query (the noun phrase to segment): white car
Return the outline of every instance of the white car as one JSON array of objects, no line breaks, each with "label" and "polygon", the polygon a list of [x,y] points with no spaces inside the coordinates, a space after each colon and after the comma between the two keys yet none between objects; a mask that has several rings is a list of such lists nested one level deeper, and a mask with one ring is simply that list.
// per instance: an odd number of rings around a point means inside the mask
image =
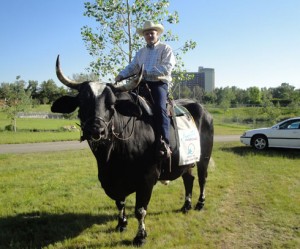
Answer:
[{"label": "white car", "polygon": [[294,117],[296,118],[291,118],[283,121],[273,126],[268,128],[264,128],[249,130],[244,133],[240,138],[240,140],[243,144],[251,146],[259,150],[265,149],[269,147],[292,148],[300,149],[300,117]]}]

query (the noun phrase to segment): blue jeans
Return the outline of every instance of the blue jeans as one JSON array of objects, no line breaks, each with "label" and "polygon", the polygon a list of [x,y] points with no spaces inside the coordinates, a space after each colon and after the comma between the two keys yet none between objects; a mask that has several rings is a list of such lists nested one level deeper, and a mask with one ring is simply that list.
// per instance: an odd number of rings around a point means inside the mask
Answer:
[{"label": "blue jeans", "polygon": [[167,83],[161,82],[163,81],[155,82],[151,82],[147,81],[149,87],[151,91],[151,93],[154,103],[154,109],[153,107],[154,115],[154,126],[156,137],[156,141],[158,142],[160,138],[161,137],[168,144],[170,143],[169,134],[170,121],[167,112],[167,103],[168,87]]}]

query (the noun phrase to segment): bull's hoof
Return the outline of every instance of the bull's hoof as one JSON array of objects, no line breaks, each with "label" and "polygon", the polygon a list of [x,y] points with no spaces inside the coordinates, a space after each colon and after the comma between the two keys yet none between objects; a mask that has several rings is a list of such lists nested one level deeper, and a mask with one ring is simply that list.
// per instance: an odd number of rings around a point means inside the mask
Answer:
[{"label": "bull's hoof", "polygon": [[195,207],[196,208],[194,209],[199,211],[203,209],[205,203],[203,202],[198,201]]},{"label": "bull's hoof", "polygon": [[116,232],[124,232],[127,228],[128,227],[124,226],[117,225],[116,229],[115,227]]},{"label": "bull's hoof", "polygon": [[144,229],[143,231],[140,231],[134,239],[133,241],[133,245],[136,247],[140,247],[144,245],[146,242],[147,233]]},{"label": "bull's hoof", "polygon": [[118,224],[115,229],[117,232],[123,232],[127,229],[127,225],[128,225],[127,219],[123,219],[119,218],[118,223]]},{"label": "bull's hoof", "polygon": [[185,202],[182,208],[181,207],[181,212],[183,212],[185,214],[189,212],[192,208],[191,202],[189,201],[185,201]]}]

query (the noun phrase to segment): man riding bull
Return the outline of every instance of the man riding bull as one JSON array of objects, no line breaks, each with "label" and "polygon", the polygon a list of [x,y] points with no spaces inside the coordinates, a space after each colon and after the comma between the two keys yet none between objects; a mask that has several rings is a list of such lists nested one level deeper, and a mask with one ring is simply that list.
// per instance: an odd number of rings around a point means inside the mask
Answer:
[{"label": "man riding bull", "polygon": [[171,154],[169,134],[169,129],[170,123],[166,106],[168,95],[168,91],[171,86],[172,80],[171,74],[176,62],[175,57],[170,46],[162,43],[159,40],[160,35],[164,32],[164,27],[160,24],[155,24],[151,21],[145,21],[143,28],[137,29],[137,33],[141,36],[143,36],[147,44],[137,52],[131,63],[123,70],[119,73],[115,79],[116,82],[119,82],[133,74],[137,74],[140,68],[144,65],[143,80],[150,89],[153,102],[153,107],[154,111],[156,140],[159,150],[158,148],[159,155],[165,158],[169,158]]}]

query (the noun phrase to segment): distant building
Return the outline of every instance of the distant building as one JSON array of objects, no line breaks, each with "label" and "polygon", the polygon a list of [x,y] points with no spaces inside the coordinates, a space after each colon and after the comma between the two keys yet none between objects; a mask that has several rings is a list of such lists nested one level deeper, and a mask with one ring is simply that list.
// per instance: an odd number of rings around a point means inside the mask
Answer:
[{"label": "distant building", "polygon": [[214,91],[215,87],[215,73],[213,68],[207,68],[199,67],[198,70],[198,72],[190,72],[187,74],[193,74],[194,76],[194,78],[185,82],[183,82],[181,83],[191,88],[195,86],[200,86],[206,92],[210,92]]}]

